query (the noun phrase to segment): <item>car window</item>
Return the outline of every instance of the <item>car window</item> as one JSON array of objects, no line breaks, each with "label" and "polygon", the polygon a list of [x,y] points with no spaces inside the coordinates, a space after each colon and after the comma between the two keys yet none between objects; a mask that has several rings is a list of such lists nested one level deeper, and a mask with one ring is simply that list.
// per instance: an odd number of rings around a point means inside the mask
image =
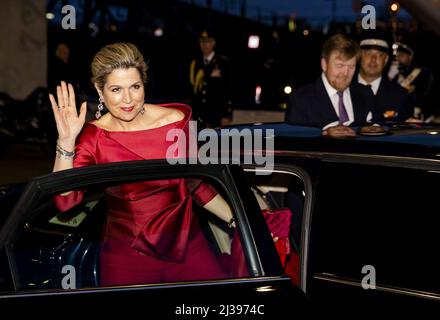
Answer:
[{"label": "car window", "polygon": [[[68,209],[59,207],[59,197],[47,196],[39,204],[26,221],[20,234],[10,247],[15,285],[19,291],[43,289],[74,289],[120,285],[156,284],[249,277],[248,267],[237,230],[230,223],[219,218],[203,207],[208,202],[217,194],[221,195],[233,210],[220,185],[205,178],[193,178],[140,181],[126,183],[89,185],[81,202]],[[73,195],[71,192],[63,201]]]},{"label": "car window", "polygon": [[[269,173],[262,174],[256,169],[246,169],[247,176],[257,201],[261,209],[264,214],[282,214],[287,210],[290,214],[290,226],[288,236],[288,249],[285,251],[281,243],[276,244],[285,273],[290,276],[294,284],[300,285],[300,267],[299,258],[301,251],[302,225],[305,199],[306,195],[304,183],[300,176],[293,169],[286,166],[282,169],[276,169]],[[276,226],[269,226],[269,229],[276,229]]]},{"label": "car window", "polygon": [[319,195],[318,201],[319,211],[315,217],[312,232],[317,240],[314,253],[318,272],[355,279],[360,283],[368,271],[374,271],[377,285],[387,286],[440,293],[440,279],[438,275],[440,264],[436,256],[440,245],[438,202],[438,191],[436,187],[440,182],[439,172],[406,168],[386,167],[367,165],[332,163],[324,163],[318,191]]}]

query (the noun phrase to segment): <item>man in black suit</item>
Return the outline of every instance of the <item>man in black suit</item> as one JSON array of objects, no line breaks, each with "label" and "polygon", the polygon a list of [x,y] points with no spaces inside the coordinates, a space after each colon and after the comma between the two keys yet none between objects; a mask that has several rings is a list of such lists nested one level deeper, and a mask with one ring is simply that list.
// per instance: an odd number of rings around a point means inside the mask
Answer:
[{"label": "man in black suit", "polygon": [[414,110],[411,99],[406,90],[394,83],[388,80],[386,76],[383,76],[383,71],[389,59],[389,46],[385,36],[378,32],[374,33],[369,32],[360,43],[361,53],[359,73],[356,80],[361,84],[366,85],[370,87],[375,96],[375,104],[374,117],[378,122],[391,121],[405,121],[412,118]]},{"label": "man in black suit", "polygon": [[320,127],[325,131],[329,128],[335,126],[346,135],[355,135],[354,131],[346,126],[353,125],[362,125],[372,119],[372,109],[374,104],[372,92],[369,88],[352,81],[354,75],[359,54],[359,46],[355,41],[343,35],[338,34],[331,37],[324,44],[322,49],[321,66],[323,73],[316,81],[297,90],[289,99],[285,120],[293,124]]}]

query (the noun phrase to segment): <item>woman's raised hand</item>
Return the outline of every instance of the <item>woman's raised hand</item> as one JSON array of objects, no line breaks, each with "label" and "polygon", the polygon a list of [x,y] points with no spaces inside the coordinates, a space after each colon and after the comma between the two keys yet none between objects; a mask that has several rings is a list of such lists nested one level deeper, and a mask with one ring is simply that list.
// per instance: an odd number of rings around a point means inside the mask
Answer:
[{"label": "woman's raised hand", "polygon": [[74,142],[76,138],[80,133],[85,122],[86,112],[87,111],[86,102],[81,103],[79,116],[77,113],[74,90],[72,85],[65,82],[61,80],[61,85],[57,87],[57,102],[53,95],[49,93],[49,99],[50,99],[56,123],[58,134],[58,139],[62,141],[70,141]]}]

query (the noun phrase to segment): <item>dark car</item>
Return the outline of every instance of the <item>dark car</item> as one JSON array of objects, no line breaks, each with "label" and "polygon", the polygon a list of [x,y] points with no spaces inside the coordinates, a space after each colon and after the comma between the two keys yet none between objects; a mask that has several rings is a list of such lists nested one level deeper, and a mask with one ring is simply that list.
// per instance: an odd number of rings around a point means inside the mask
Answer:
[{"label": "dark car", "polygon": [[[440,182],[440,128],[412,125],[393,128],[380,135],[341,139],[323,137],[319,129],[292,126],[287,123],[229,127],[230,138],[262,137],[266,144],[251,144],[251,148],[241,147],[238,160],[228,153],[225,162],[238,164],[170,164],[163,160],[129,162],[98,165],[55,173],[34,179],[21,194],[20,199],[0,230],[0,306],[15,306],[27,303],[86,304],[101,308],[113,303],[141,304],[162,318],[178,318],[179,312],[201,312],[209,306],[209,318],[222,318],[227,315],[260,317],[297,316],[311,302],[312,307],[331,306],[335,310],[345,310],[348,304],[366,307],[397,304],[424,306],[440,304],[440,264],[436,256],[440,245],[439,218],[437,211],[437,186]],[[246,273],[233,273],[226,279],[131,285],[116,287],[101,287],[99,283],[99,238],[106,206],[102,190],[126,183],[153,180],[162,183],[175,178],[202,179],[216,188],[230,204],[237,222],[237,232]],[[199,207],[195,207],[207,239],[224,267],[231,271],[237,262],[231,262],[230,240],[234,236],[225,224],[212,218]],[[292,211],[290,235],[291,255],[282,263],[261,210],[276,211],[281,208]],[[87,189],[86,197],[81,204],[65,212],[58,211],[52,201],[53,195],[73,189]],[[274,163],[257,161],[263,155]]]},{"label": "dark car", "polygon": [[[211,319],[243,316],[264,319],[298,312],[308,302],[301,289],[293,285],[291,279],[285,275],[271,236],[254,196],[247,184],[244,171],[238,166],[216,165],[171,165],[164,160],[151,160],[105,164],[64,171],[36,178],[24,188],[19,186],[4,193],[1,203],[6,211],[18,194],[22,194],[11,214],[2,216],[4,222],[0,234],[0,309],[20,310],[21,306],[34,305],[40,307],[57,305],[67,308],[74,306],[85,306],[106,310],[130,305],[145,308],[157,319],[180,319],[190,315]],[[107,205],[103,195],[104,189],[118,188],[127,183],[153,180],[155,184],[164,185],[177,178],[200,179],[212,185],[231,205],[237,224],[236,230],[229,228],[227,224],[215,219],[202,208],[194,205],[194,214],[198,215],[204,233],[223,268],[228,271],[226,278],[212,280],[201,277],[199,281],[178,281],[158,283],[142,283],[122,286],[102,287],[99,282],[99,259],[100,237]],[[88,189],[85,198],[79,205],[61,213],[54,205],[53,196],[73,189]],[[235,256],[231,258],[232,247],[238,248]]]},{"label": "dark car", "polygon": [[389,125],[380,133],[358,130],[365,133],[352,138],[339,139],[324,137],[319,129],[280,124],[276,125],[245,126],[237,128],[263,129],[275,128],[275,166],[271,176],[249,176],[253,184],[270,186],[282,192],[270,192],[279,198],[280,206],[289,206],[294,214],[292,232],[298,232],[300,255],[301,287],[315,306],[331,306],[331,310],[346,310],[348,305],[356,305],[366,312],[374,306],[390,307],[398,305],[400,310],[405,307],[417,307],[422,310],[429,306],[440,306],[440,265],[436,254],[440,245],[440,221],[437,186],[440,182],[440,127],[415,124]]}]

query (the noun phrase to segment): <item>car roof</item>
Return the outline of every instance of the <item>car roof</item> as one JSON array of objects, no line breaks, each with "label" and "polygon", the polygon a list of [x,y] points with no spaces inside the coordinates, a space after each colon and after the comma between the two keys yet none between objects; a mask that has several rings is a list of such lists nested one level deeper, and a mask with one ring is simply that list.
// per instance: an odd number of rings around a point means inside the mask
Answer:
[{"label": "car roof", "polygon": [[[437,159],[440,157],[440,126],[433,124],[396,124],[384,126],[387,131],[385,135],[367,136],[358,134],[355,138],[331,138],[323,136],[320,128],[300,126],[284,123],[260,123],[256,124],[238,125],[226,127],[223,129],[237,129],[240,133],[244,129],[248,129],[255,133],[258,129],[262,130],[262,135],[271,135],[272,131],[266,131],[272,128],[275,139],[275,151],[301,151],[351,153],[371,154],[410,157]],[[357,130],[360,128],[353,128]]]}]

